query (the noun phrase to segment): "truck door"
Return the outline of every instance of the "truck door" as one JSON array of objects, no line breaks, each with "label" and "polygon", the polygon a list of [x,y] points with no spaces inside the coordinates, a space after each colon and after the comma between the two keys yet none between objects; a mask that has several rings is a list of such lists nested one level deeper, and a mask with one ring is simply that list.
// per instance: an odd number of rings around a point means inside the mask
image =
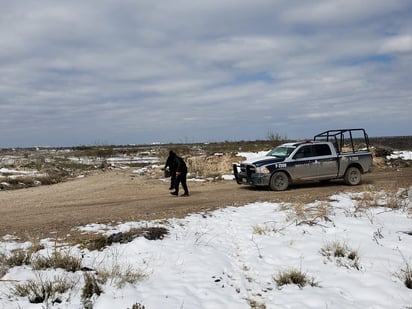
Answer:
[{"label": "truck door", "polygon": [[313,156],[312,145],[304,145],[299,148],[293,157],[293,169],[291,166],[290,171],[293,175],[292,178],[299,180],[309,180],[317,177],[318,170],[317,166],[318,164]]},{"label": "truck door", "polygon": [[336,157],[332,155],[331,149],[330,149],[329,145],[325,144],[319,144],[317,145],[313,145],[313,149],[312,147],[314,157],[317,162],[317,171],[318,177],[325,178],[332,178],[337,176],[338,170],[338,162]]}]

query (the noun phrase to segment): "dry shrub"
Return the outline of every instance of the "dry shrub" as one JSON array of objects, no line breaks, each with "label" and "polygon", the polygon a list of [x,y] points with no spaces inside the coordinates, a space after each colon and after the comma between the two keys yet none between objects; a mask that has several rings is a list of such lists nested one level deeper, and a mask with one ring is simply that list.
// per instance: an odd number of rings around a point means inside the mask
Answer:
[{"label": "dry shrub", "polygon": [[255,225],[251,228],[253,229],[253,234],[260,235],[264,235],[268,233],[276,233],[280,232],[285,228],[283,227],[276,227],[275,222],[271,221],[267,221],[269,222],[264,222],[263,224],[259,224]]},{"label": "dry shrub", "polygon": [[331,221],[329,217],[330,215],[330,208],[328,202],[317,202],[310,204],[299,203],[291,204],[286,204],[282,205],[281,210],[285,210],[288,211],[287,221],[296,221],[296,225],[306,224],[310,225],[314,225],[319,224],[320,221]]},{"label": "dry shrub", "polygon": [[5,180],[5,181],[8,185],[8,186],[4,188],[8,189],[13,189],[24,188],[34,186],[35,179],[31,176],[20,176],[18,177],[7,177]]},{"label": "dry shrub", "polygon": [[297,285],[299,288],[303,288],[304,286],[309,285],[313,287],[318,287],[319,285],[315,280],[313,277],[310,277],[305,273],[300,270],[299,270],[292,268],[287,270],[279,272],[276,276],[273,277],[273,279],[276,283],[278,287],[280,287],[284,285],[293,284]]},{"label": "dry shrub", "polygon": [[83,275],[84,281],[84,285],[82,289],[82,292],[81,297],[84,304],[87,304],[90,299],[95,295],[100,296],[103,291],[98,281],[98,280],[94,274],[90,272],[85,272]]},{"label": "dry shrub", "polygon": [[129,265],[121,265],[116,261],[114,261],[111,266],[100,268],[97,272],[98,280],[103,283],[109,282],[111,284],[121,289],[126,283],[133,284],[144,279],[148,275],[140,269],[136,269]]},{"label": "dry shrub", "polygon": [[168,230],[163,227],[147,227],[145,228],[138,228],[132,229],[126,232],[122,232],[111,234],[110,236],[100,235],[95,236],[91,239],[86,240],[82,244],[82,246],[90,250],[101,250],[108,246],[110,246],[114,243],[127,243],[132,241],[138,237],[144,237],[149,240],[160,240],[164,238],[164,236],[168,234]]},{"label": "dry shrub", "polygon": [[412,289],[412,269],[408,266],[406,270],[403,271],[403,278],[405,286],[409,289]]},{"label": "dry shrub", "polygon": [[20,248],[12,250],[9,254],[4,253],[0,253],[0,277],[4,276],[7,272],[9,268],[25,265],[29,265],[31,263],[33,254],[44,248],[39,242],[32,242],[31,246],[27,249]]},{"label": "dry shrub", "polygon": [[190,157],[186,159],[188,166],[189,172],[196,177],[203,177],[207,178],[211,177],[215,178],[226,174],[232,174],[233,170],[233,163],[237,162],[242,160],[242,157],[238,157],[232,153],[222,154],[221,153],[208,156],[196,156]]},{"label": "dry shrub", "polygon": [[356,250],[350,249],[346,243],[341,243],[338,241],[334,241],[329,243],[328,243],[323,247],[321,248],[320,252],[322,256],[326,257],[328,261],[334,260],[338,266],[342,266],[348,268],[354,268],[358,270],[360,269],[359,261],[360,259],[358,254]]},{"label": "dry shrub", "polygon": [[401,268],[400,272],[395,275],[399,278],[399,279],[403,281],[404,285],[409,289],[412,289],[412,268],[402,253],[401,251],[400,253],[404,261],[404,265],[406,265]]},{"label": "dry shrub", "polygon": [[4,180],[8,185],[7,189],[17,189],[37,186],[41,184],[42,185],[49,185],[58,183],[63,181],[65,178],[60,175],[56,174],[46,174],[48,175],[30,176],[8,177]]},{"label": "dry shrub", "polygon": [[64,179],[64,177],[60,175],[56,174],[49,174],[47,175],[42,176],[35,178],[43,185],[50,185],[59,183],[63,181]]},{"label": "dry shrub", "polygon": [[355,209],[355,213],[362,212],[363,212],[371,208],[379,207],[379,200],[380,198],[378,193],[369,188],[369,192],[365,192],[358,196],[351,198],[356,201]]},{"label": "dry shrub", "polygon": [[39,243],[41,242],[36,241],[32,242],[30,246],[30,247],[26,249],[20,248],[12,250],[9,254],[0,253],[0,265],[3,265],[8,267],[12,267],[26,265],[30,265],[33,254],[44,248],[45,247]]},{"label": "dry shrub", "polygon": [[35,239],[29,236],[26,237],[30,240],[30,246],[27,250],[28,254],[32,255],[33,254],[45,248],[45,246],[38,240],[40,239]]},{"label": "dry shrub", "polygon": [[3,255],[5,254],[0,255],[1,264],[11,267],[26,265],[30,264],[31,254],[26,251],[27,250],[21,249],[15,249],[8,255]]},{"label": "dry shrub", "polygon": [[37,273],[36,275],[36,279],[31,279],[21,284],[15,284],[12,289],[12,293],[18,296],[24,297],[28,297],[29,303],[61,303],[61,294],[65,293],[70,289],[74,287],[75,283],[67,278],[59,276],[55,276],[53,280],[43,279],[41,275]]},{"label": "dry shrub", "polygon": [[81,265],[82,259],[80,256],[74,255],[68,250],[63,251],[55,250],[51,255],[47,256],[38,255],[38,256],[32,259],[32,265],[33,269],[38,270],[52,268],[60,268],[65,270],[69,272],[75,272],[81,269]]},{"label": "dry shrub", "polygon": [[380,207],[384,207],[395,210],[396,209],[400,209],[406,206],[406,202],[408,198],[408,190],[404,189],[399,189],[396,185],[386,186],[385,191],[375,191],[371,186],[368,192],[365,192],[357,196],[352,198],[352,199],[356,201],[355,209],[355,213],[362,213],[372,208]]},{"label": "dry shrub", "polygon": [[387,191],[386,194],[384,204],[385,202],[385,207],[392,209],[402,209],[408,207],[408,201],[411,197],[409,195],[408,189],[399,189],[398,187],[394,186],[394,187]]},{"label": "dry shrub", "polygon": [[266,234],[267,230],[266,226],[259,225],[255,225],[254,227],[253,225],[253,234],[262,235]]}]

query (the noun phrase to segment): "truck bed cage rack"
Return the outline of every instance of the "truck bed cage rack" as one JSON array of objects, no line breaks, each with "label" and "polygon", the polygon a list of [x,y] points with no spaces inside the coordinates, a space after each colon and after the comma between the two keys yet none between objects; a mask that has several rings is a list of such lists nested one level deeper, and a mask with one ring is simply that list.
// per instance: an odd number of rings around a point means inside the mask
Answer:
[{"label": "truck bed cage rack", "polygon": [[314,136],[314,140],[325,140],[333,143],[338,153],[342,153],[345,146],[348,147],[345,143],[349,140],[350,144],[351,152],[356,153],[356,148],[354,142],[356,139],[366,147],[365,151],[369,151],[369,138],[366,132],[363,128],[357,128],[355,129],[344,129],[328,130],[318,134]]}]

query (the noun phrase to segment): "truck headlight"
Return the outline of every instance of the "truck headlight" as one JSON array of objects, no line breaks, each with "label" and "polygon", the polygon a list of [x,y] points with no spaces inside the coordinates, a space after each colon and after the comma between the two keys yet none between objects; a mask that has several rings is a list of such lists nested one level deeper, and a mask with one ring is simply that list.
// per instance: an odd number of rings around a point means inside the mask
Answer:
[{"label": "truck headlight", "polygon": [[270,170],[265,166],[259,166],[261,167],[256,167],[256,173],[259,173],[266,174],[270,173]]}]

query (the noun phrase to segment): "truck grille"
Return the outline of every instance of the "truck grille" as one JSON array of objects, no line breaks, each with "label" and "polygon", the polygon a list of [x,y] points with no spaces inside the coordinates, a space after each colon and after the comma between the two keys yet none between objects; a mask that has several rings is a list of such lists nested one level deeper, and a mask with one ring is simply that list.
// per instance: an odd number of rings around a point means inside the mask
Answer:
[{"label": "truck grille", "polygon": [[252,174],[256,172],[255,166],[251,165],[243,164],[241,164],[240,169],[242,173],[246,173],[247,177],[250,178]]}]

